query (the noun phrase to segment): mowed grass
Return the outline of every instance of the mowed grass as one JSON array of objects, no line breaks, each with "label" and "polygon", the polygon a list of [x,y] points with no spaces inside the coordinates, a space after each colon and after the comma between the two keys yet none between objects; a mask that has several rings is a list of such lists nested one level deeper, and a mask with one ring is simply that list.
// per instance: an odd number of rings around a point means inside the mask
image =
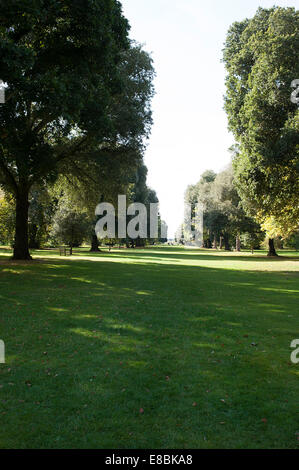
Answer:
[{"label": "mowed grass", "polygon": [[1,249],[0,266],[0,337],[6,343],[6,364],[0,364],[0,448],[105,448],[109,449],[160,448],[298,448],[299,440],[299,365],[290,363],[291,341],[299,336],[299,263],[297,253],[281,253],[285,257],[275,260],[265,258],[264,254],[226,253],[165,247],[142,250],[123,250],[91,256],[86,250],[78,250],[74,258],[60,258],[55,250],[34,252],[35,261],[31,263],[8,262],[9,251]]}]

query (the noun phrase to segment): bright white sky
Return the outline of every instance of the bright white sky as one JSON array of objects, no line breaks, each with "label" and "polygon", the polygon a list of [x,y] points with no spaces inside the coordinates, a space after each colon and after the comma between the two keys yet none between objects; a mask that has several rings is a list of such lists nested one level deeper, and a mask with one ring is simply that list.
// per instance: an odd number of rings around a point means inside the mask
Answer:
[{"label": "bright white sky", "polygon": [[145,157],[145,162],[149,170],[148,183],[157,193],[160,201],[162,218],[166,221],[169,227],[169,238],[173,237],[176,230],[183,219],[183,200],[186,187],[197,182],[205,169],[212,169],[217,172],[227,165],[230,160],[228,149],[233,143],[233,137],[227,130],[227,120],[223,108],[225,72],[221,62],[222,50],[228,28],[233,22],[253,17],[259,6],[268,8],[274,5],[299,7],[299,0],[151,0],[121,0],[124,12],[131,25],[131,37],[143,44],[146,50],[152,54],[157,75],[155,82],[156,94],[153,102],[154,124]]}]

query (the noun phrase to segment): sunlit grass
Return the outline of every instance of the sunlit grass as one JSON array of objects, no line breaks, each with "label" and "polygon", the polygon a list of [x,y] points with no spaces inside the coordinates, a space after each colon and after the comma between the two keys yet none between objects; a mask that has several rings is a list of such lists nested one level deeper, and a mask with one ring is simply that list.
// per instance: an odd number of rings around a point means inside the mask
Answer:
[{"label": "sunlit grass", "polygon": [[0,337],[6,343],[6,364],[0,364],[0,446],[12,448],[226,448],[296,448],[298,444],[298,365],[290,363],[291,341],[299,336],[298,306],[299,294],[298,253],[282,252],[283,257],[277,260],[267,259],[264,253],[231,253],[161,247],[144,250],[116,250],[95,255],[88,253],[88,249],[77,250],[72,258],[59,257],[58,251],[35,251],[33,263],[9,262],[10,250],[2,250],[0,265]]}]

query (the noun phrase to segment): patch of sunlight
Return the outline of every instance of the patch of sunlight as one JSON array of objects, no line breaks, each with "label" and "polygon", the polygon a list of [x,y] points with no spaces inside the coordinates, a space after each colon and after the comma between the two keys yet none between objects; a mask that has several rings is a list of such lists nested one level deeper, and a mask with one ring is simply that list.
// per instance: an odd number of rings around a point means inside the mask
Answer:
[{"label": "patch of sunlight", "polygon": [[68,312],[68,309],[63,308],[47,307],[47,309],[52,311],[60,313],[64,312]]},{"label": "patch of sunlight", "polygon": [[88,319],[97,319],[98,317],[98,315],[84,314],[77,314],[79,315],[72,316],[72,318],[83,319],[83,318]]},{"label": "patch of sunlight", "polygon": [[109,327],[113,330],[127,330],[140,333],[144,332],[145,330],[141,328],[126,324],[115,324],[117,323],[110,324],[113,322],[109,322],[105,321],[105,323],[110,323]]},{"label": "patch of sunlight", "polygon": [[[68,265],[62,264],[58,263],[60,264],[51,264],[51,265],[49,264],[43,265],[46,266],[47,268],[54,269],[68,268]],[[53,276],[55,276],[54,274]]]},{"label": "patch of sunlight", "polygon": [[214,344],[208,343],[193,343],[194,346],[201,348],[205,348],[214,349],[218,347]]},{"label": "patch of sunlight", "polygon": [[91,330],[85,330],[81,328],[71,328],[70,331],[74,333],[78,334],[82,336],[90,338],[90,337],[95,335],[96,334],[102,334],[102,332],[101,331],[97,331],[96,333]]},{"label": "patch of sunlight", "polygon": [[116,338],[111,337],[107,332],[97,331],[97,332],[81,329],[83,328],[71,328],[69,331],[84,337],[93,342],[101,340],[100,346],[104,347],[109,349],[109,352],[124,353],[129,353],[136,352],[137,348],[142,347],[143,343],[134,339],[134,340],[123,336],[119,336]]},{"label": "patch of sunlight", "polygon": [[238,282],[234,282],[228,285],[233,286],[231,285],[235,286],[248,286],[255,287],[255,284],[253,283]]},{"label": "patch of sunlight", "polygon": [[[276,311],[277,309],[277,305],[273,304],[270,304],[262,303],[258,305],[260,306],[258,307],[261,307],[267,309],[271,311]],[[277,310],[282,313],[286,310]]]},{"label": "patch of sunlight", "polygon": [[271,291],[282,293],[299,293],[299,290],[288,289],[276,288],[258,288],[258,290]]},{"label": "patch of sunlight", "polygon": [[290,371],[290,373],[295,375],[299,377],[299,371]]},{"label": "patch of sunlight", "polygon": [[139,295],[148,296],[153,295],[152,293],[143,291],[137,291],[136,294]]},{"label": "patch of sunlight", "polygon": [[[130,344],[135,347],[143,344],[143,342],[142,341],[138,341],[135,337],[133,338],[129,338],[124,335],[115,336],[115,331],[110,334],[106,330],[104,331],[100,329],[99,330],[78,328],[69,328],[72,333],[80,334],[79,335],[90,338],[91,336],[98,335],[105,339],[106,342],[111,344],[120,345],[120,347],[123,347],[122,341],[126,341],[126,344],[130,345]],[[118,328],[119,331],[122,328]]]},{"label": "patch of sunlight", "polygon": [[[22,274],[23,272],[24,271],[16,270],[18,269],[8,268],[3,268],[2,271],[2,273],[18,274]],[[28,275],[27,271],[26,274],[27,275]]]},{"label": "patch of sunlight", "polygon": [[[285,262],[275,262],[269,263],[268,258],[262,259],[263,253],[260,253],[248,260],[249,253],[237,253],[213,252],[207,250],[172,250],[170,251],[162,249],[156,250],[146,249],[141,252],[131,252],[127,251],[108,254],[104,256],[75,255],[67,261],[69,262],[82,260],[93,262],[130,264],[141,265],[163,265],[205,267],[220,269],[227,269],[243,271],[270,271],[274,272],[285,271],[298,271],[298,263],[294,260],[282,260]],[[171,258],[172,254],[177,257]],[[151,254],[156,255],[151,258]],[[230,259],[225,259],[228,255]],[[56,259],[60,259],[58,255]]]},{"label": "patch of sunlight", "polygon": [[72,277],[68,279],[71,279],[69,280],[77,281],[90,284],[93,284],[93,281],[85,279],[86,278]]}]

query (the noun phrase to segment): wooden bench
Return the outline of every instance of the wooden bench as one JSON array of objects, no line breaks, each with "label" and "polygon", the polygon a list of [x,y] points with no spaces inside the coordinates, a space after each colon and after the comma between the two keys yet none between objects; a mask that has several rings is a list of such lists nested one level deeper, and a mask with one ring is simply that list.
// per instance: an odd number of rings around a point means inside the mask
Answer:
[{"label": "wooden bench", "polygon": [[69,247],[64,246],[60,246],[59,248],[60,256],[71,256],[71,248]]}]

